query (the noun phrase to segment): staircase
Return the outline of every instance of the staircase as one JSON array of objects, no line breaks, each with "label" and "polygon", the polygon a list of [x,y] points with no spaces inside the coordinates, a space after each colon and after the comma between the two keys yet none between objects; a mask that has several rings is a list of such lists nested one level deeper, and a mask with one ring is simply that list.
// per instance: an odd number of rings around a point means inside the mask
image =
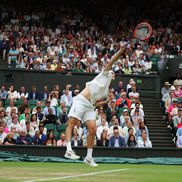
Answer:
[{"label": "staircase", "polygon": [[7,69],[8,67],[8,65],[7,60],[3,60],[2,52],[0,52],[0,69],[4,69],[2,68]]},{"label": "staircase", "polygon": [[4,69],[2,68],[7,69],[8,68],[8,64],[7,60],[3,60],[3,57],[1,53],[0,56],[0,69]]},{"label": "staircase", "polygon": [[170,131],[167,127],[167,122],[163,119],[162,114],[163,116],[162,111],[160,107],[160,101],[158,100],[144,99],[146,100],[142,100],[142,102],[144,109],[146,125],[147,125],[149,132],[149,136],[153,147],[165,147],[169,148],[172,147],[174,148],[175,146],[173,142],[172,141],[172,137]]}]

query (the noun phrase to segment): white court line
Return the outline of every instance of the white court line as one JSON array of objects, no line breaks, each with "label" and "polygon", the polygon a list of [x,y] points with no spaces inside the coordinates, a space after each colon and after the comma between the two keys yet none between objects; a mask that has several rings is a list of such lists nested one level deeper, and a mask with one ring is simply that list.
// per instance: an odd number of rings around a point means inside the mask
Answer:
[{"label": "white court line", "polygon": [[42,179],[32,180],[22,181],[25,182],[34,182],[43,181],[56,180],[60,179],[59,180],[63,179],[67,179],[74,178],[78,177],[91,176],[99,174],[110,173],[112,172],[125,171],[129,169],[125,168],[124,169],[120,169],[110,170],[102,171],[90,173],[82,174],[70,176],[65,176],[52,178]]}]

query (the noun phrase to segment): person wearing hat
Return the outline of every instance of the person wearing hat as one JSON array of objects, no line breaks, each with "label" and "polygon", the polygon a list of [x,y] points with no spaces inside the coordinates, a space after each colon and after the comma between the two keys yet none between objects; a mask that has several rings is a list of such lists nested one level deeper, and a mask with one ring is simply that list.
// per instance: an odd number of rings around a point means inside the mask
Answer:
[{"label": "person wearing hat", "polygon": [[170,89],[171,84],[168,82],[164,82],[164,85],[161,90],[162,99],[161,100],[161,105],[163,113],[164,115],[165,113],[165,102],[167,99],[168,97],[169,99],[169,94],[171,91],[171,87]]},{"label": "person wearing hat", "polygon": [[130,117],[128,109],[124,109],[119,119],[120,119],[120,125],[123,129],[124,127],[125,125],[126,127],[126,120],[128,119],[130,122]]},{"label": "person wearing hat", "polygon": [[56,115],[56,113],[55,108],[50,106],[51,103],[50,100],[46,100],[46,107],[44,108],[42,114],[43,112],[44,116],[47,116],[49,114],[48,109],[51,108],[52,110],[52,114],[55,115]]},{"label": "person wearing hat", "polygon": [[164,82],[164,86],[162,87],[161,92],[162,97],[166,94],[170,92],[170,87],[172,85],[168,82]]},{"label": "person wearing hat", "polygon": [[82,90],[82,92],[73,99],[73,103],[70,110],[68,115],[69,117],[68,123],[66,131],[66,141],[67,141],[65,157],[73,160],[81,158],[78,156],[73,152],[71,145],[71,138],[74,127],[78,122],[82,121],[82,122],[87,124],[88,131],[87,144],[87,154],[84,160],[85,163],[93,167],[99,166],[94,162],[94,160],[92,156],[94,144],[96,128],[96,116],[95,107],[101,106],[102,105],[108,102],[108,98],[106,101],[102,100],[108,96],[109,88],[111,81],[111,80],[115,78],[114,72],[112,70],[112,66],[120,57],[125,51],[127,48],[128,42],[127,44],[120,48],[120,49],[111,59],[106,65],[100,73],[91,81],[86,83],[86,87]]}]

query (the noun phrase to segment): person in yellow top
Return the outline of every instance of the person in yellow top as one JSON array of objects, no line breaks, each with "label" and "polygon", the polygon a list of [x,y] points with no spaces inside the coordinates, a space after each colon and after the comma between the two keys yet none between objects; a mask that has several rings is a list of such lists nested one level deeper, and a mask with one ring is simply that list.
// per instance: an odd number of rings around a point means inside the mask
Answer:
[{"label": "person in yellow top", "polygon": [[53,60],[53,63],[51,65],[51,70],[55,70],[57,67],[57,61],[55,60]]}]

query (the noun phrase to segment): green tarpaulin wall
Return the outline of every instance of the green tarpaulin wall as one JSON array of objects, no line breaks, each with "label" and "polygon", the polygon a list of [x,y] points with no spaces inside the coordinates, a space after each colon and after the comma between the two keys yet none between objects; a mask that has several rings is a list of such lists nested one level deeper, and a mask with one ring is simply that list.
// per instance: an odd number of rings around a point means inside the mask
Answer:
[{"label": "green tarpaulin wall", "polygon": [[[107,157],[96,157],[94,158],[97,163],[117,163],[124,164],[122,163],[139,164],[161,164],[168,165],[166,164],[173,165],[181,165],[182,163],[182,158],[170,158],[166,157],[154,158],[143,158],[139,159],[125,158]],[[57,162],[72,163],[74,162],[79,163],[83,161],[81,160],[82,159],[78,160],[72,161],[74,160],[68,160],[64,158],[54,157],[46,157],[34,156],[20,155],[16,153],[5,152],[1,152],[0,150],[0,161],[16,161],[37,162]]]}]

